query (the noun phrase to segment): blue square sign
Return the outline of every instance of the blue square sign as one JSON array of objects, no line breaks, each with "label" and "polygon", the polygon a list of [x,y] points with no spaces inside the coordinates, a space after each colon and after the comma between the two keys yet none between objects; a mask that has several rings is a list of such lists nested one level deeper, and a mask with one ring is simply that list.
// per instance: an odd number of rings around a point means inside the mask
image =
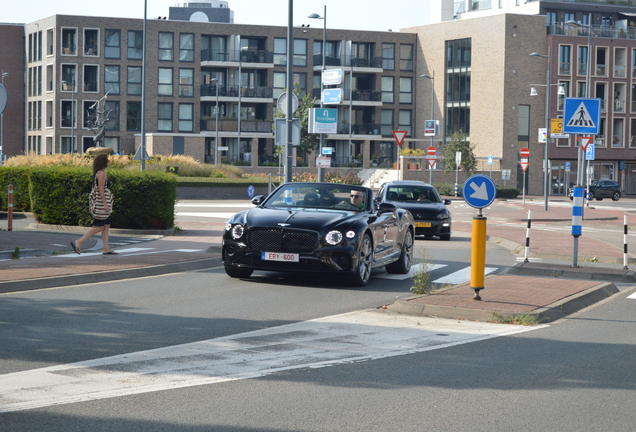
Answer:
[{"label": "blue square sign", "polygon": [[563,134],[576,134],[599,135],[600,129],[601,99],[593,98],[564,98],[564,105],[563,128]]}]

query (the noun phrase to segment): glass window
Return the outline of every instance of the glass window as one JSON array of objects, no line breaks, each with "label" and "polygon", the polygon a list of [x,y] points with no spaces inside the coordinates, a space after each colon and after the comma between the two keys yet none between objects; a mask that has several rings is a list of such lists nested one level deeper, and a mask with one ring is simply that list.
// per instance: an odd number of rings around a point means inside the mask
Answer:
[{"label": "glass window", "polygon": [[61,91],[78,91],[75,85],[76,69],[75,65],[62,64],[61,69],[62,69],[61,74],[62,82],[61,80],[62,87]]},{"label": "glass window", "polygon": [[98,82],[99,70],[97,65],[84,65],[83,71],[84,81],[84,92],[98,92]]},{"label": "glass window", "polygon": [[104,137],[104,146],[107,147],[112,148],[114,152],[118,152],[119,150],[119,138],[117,137]]},{"label": "glass window", "polygon": [[158,41],[158,60],[163,61],[174,61],[174,37],[173,33],[161,32],[160,31]]},{"label": "glass window", "polygon": [[99,30],[95,29],[84,29],[84,55],[89,56],[99,56]]},{"label": "glass window", "polygon": [[395,44],[382,44],[382,69],[393,70],[395,69]]},{"label": "glass window", "polygon": [[134,31],[130,30],[128,33],[128,48],[127,55],[128,59],[132,59],[141,60],[143,51],[143,31]]},{"label": "glass window", "polygon": [[121,35],[119,30],[105,29],[105,46],[104,57],[107,58],[119,59],[121,55],[120,53],[121,41]]},{"label": "glass window", "polygon": [[120,66],[116,65],[106,65],[104,68],[104,91],[108,94],[116,95],[120,94]]},{"label": "glass window", "polygon": [[105,124],[105,130],[114,131],[120,131],[120,101],[111,101],[107,100],[104,102]]},{"label": "glass window", "polygon": [[381,110],[380,114],[381,128],[381,135],[386,136],[391,136],[394,129],[393,124],[393,110]]},{"label": "glass window", "polygon": [[287,65],[286,58],[287,49],[286,42],[286,38],[274,38],[274,65]]},{"label": "glass window", "polygon": [[[273,98],[277,99],[285,90],[287,86],[286,77],[286,73],[282,72],[274,72],[273,77]],[[307,73],[294,73],[293,78],[293,83],[294,87],[298,86],[301,90],[304,95],[307,90]]]},{"label": "glass window", "polygon": [[571,57],[571,46],[567,45],[561,45],[559,48],[559,74],[570,74]]},{"label": "glass window", "polygon": [[400,47],[400,69],[406,71],[413,71],[414,62],[413,61],[413,51],[414,53],[413,45],[402,44]]},{"label": "glass window", "polygon": [[382,97],[381,101],[385,103],[394,103],[394,77],[381,77],[381,87]]},{"label": "glass window", "polygon": [[183,62],[194,62],[194,34],[188,33],[181,33],[180,36],[180,43],[179,60]]},{"label": "glass window", "polygon": [[530,127],[530,105],[518,105],[518,141],[526,141],[529,139]]},{"label": "glass window", "polygon": [[194,69],[179,69],[179,97],[194,97]]},{"label": "glass window", "polygon": [[178,123],[178,128],[179,132],[193,132],[194,129],[193,112],[194,111],[193,104],[187,103],[180,103],[178,109],[179,116]]},{"label": "glass window", "polygon": [[[307,66],[307,40],[294,39],[293,66]],[[274,65],[286,65],[287,63],[286,59],[287,55],[287,38],[274,38]]]},{"label": "glass window", "polygon": [[399,103],[412,103],[412,81],[413,81],[411,77],[400,77],[400,88]]},{"label": "glass window", "polygon": [[158,75],[158,96],[173,96],[173,68],[159,68]]},{"label": "glass window", "polygon": [[173,132],[173,118],[172,111],[173,103],[158,103],[158,123],[157,125],[158,131],[165,132]]},{"label": "glass window", "polygon": [[301,39],[303,40],[294,39],[293,44],[294,44],[293,61],[293,65],[303,67],[307,66],[307,40]]},{"label": "glass window", "polygon": [[77,30],[74,28],[62,28],[62,55],[77,55]]},{"label": "glass window", "polygon": [[127,131],[141,131],[141,102],[127,102]]},{"label": "glass window", "polygon": [[127,95],[141,95],[142,91],[142,66],[128,66],[127,71],[128,69],[128,77],[127,84],[128,82]]},{"label": "glass window", "polygon": [[89,101],[85,100],[82,102],[83,106],[82,113],[83,117],[82,128],[90,129],[96,119],[97,109],[96,101]]},{"label": "glass window", "polygon": [[412,110],[400,110],[398,113],[398,126],[399,130],[407,131],[407,136],[412,136],[411,126],[412,126]]}]

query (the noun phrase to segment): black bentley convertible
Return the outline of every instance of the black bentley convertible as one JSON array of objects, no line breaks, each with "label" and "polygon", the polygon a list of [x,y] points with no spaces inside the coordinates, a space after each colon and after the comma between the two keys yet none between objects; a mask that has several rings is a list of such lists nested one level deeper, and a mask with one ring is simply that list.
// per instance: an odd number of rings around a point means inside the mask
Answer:
[{"label": "black bentley convertible", "polygon": [[372,189],[360,186],[326,183],[287,183],[280,186],[268,196],[255,196],[252,201],[255,207],[233,215],[226,224],[223,237],[222,252],[223,263],[227,274],[232,277],[245,278],[250,277],[254,270],[327,273],[339,278],[346,276],[355,286],[364,286],[368,282],[373,268],[385,266],[388,272],[404,274],[409,272],[413,258],[414,229],[413,216],[406,210],[400,209],[393,204],[384,202],[375,202]]}]

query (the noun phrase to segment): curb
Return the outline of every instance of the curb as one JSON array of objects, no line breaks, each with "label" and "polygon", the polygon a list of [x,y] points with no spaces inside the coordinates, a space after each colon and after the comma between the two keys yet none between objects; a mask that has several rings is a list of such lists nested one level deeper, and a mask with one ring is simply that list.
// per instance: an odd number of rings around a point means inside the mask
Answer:
[{"label": "curb", "polygon": [[633,270],[583,267],[575,268],[563,265],[539,263],[524,262],[518,263],[506,270],[508,275],[521,276],[546,277],[583,280],[600,281],[636,284],[636,274]]},{"label": "curb", "polygon": [[[72,226],[30,223],[28,229],[32,230],[53,232],[60,233],[74,233],[83,234],[93,227]],[[167,236],[174,235],[174,228],[163,230],[150,230],[132,229],[110,228],[109,233],[111,235],[124,235]]]},{"label": "curb", "polygon": [[6,293],[22,291],[26,291],[72,285],[78,285],[98,282],[104,282],[161,275],[165,274],[205,269],[217,266],[221,264],[221,256],[199,260],[150,266],[146,266],[121,270],[114,270],[53,277],[0,282],[0,293]]}]

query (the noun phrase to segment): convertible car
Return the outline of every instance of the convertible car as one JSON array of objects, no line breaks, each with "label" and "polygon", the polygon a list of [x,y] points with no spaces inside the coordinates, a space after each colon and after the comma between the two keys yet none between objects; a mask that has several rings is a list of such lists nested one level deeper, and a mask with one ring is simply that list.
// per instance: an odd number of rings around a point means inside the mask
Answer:
[{"label": "convertible car", "polygon": [[385,266],[388,272],[404,274],[409,272],[413,258],[414,226],[412,214],[390,203],[374,201],[372,189],[359,186],[327,183],[287,183],[280,186],[268,196],[255,196],[252,201],[255,207],[233,215],[226,224],[223,236],[222,251],[223,264],[228,275],[237,278],[248,278],[256,270],[331,274],[339,280],[344,276],[355,286],[367,285],[372,269]]}]

